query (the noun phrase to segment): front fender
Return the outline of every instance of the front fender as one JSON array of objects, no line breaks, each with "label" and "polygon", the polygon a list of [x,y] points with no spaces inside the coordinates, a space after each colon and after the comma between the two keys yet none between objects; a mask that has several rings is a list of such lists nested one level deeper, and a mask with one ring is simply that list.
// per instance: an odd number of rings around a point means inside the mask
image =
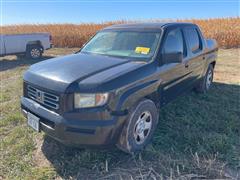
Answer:
[{"label": "front fender", "polygon": [[[143,83],[137,84],[130,88],[127,88],[120,96],[117,104],[116,105],[116,112],[129,112],[129,111],[138,101],[151,94],[156,92],[157,93],[159,85],[161,81],[157,80],[152,80]],[[118,139],[120,134],[121,134],[122,128],[123,128],[127,118],[129,117],[129,114],[122,116],[118,116],[118,120],[116,126],[116,133],[115,138]]]},{"label": "front fender", "polygon": [[141,99],[151,94],[156,92],[157,94],[158,88],[159,86],[161,81],[157,80],[150,80],[152,81],[148,81],[141,84],[136,85],[133,87],[127,90],[120,96],[116,109],[120,111],[124,110],[128,110]]},{"label": "front fender", "polygon": [[209,64],[214,63],[212,62],[216,62],[217,58],[217,49],[216,51],[212,51],[207,53],[206,55],[206,59],[204,68],[202,73],[202,77],[206,74]]}]

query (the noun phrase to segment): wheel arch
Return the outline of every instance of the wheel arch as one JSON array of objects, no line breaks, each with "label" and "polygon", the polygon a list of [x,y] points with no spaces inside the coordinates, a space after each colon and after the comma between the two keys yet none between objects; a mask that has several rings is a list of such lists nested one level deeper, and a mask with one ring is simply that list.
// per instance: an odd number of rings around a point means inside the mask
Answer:
[{"label": "wheel arch", "polygon": [[43,45],[42,44],[40,40],[35,40],[37,41],[29,41],[26,46],[26,52],[28,49],[29,48],[32,46],[36,46],[35,45],[40,47],[42,52],[44,51]]},{"label": "wheel arch", "polygon": [[161,107],[160,106],[160,92],[157,90],[151,93],[152,94],[147,95],[141,99],[149,99],[154,102],[157,108]]},{"label": "wheel arch", "polygon": [[136,84],[135,86],[128,89],[122,93],[120,97],[116,106],[116,110],[119,111],[125,111],[128,113],[124,116],[119,116],[118,119],[116,127],[116,132],[117,132],[115,136],[116,140],[119,141],[122,133],[122,131],[127,121],[126,120],[129,116],[130,111],[135,107],[142,101],[145,99],[153,101],[157,108],[158,110],[160,102],[159,96],[160,96],[159,90],[159,86],[161,81],[158,78],[157,80],[153,80],[144,82],[145,83]]},{"label": "wheel arch", "polygon": [[216,62],[217,61],[213,61],[210,63],[213,67],[214,68],[215,68]]},{"label": "wheel arch", "polygon": [[119,102],[117,106],[117,110],[128,110],[137,103],[141,101],[143,99],[149,99],[153,101],[158,108],[160,103],[160,101],[159,96],[160,98],[159,87],[159,81],[157,80],[152,80],[136,86],[128,90],[120,96]]}]

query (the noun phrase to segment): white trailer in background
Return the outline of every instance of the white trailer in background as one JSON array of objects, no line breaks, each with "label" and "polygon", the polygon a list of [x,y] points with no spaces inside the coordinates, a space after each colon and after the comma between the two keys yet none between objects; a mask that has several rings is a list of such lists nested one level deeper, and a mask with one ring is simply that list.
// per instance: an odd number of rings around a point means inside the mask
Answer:
[{"label": "white trailer in background", "polygon": [[36,59],[37,59],[41,57],[44,50],[49,49],[52,47],[51,41],[51,37],[50,33],[32,33],[28,34],[10,34],[8,35],[4,34],[0,34],[0,56],[11,55],[24,55],[29,58]]}]

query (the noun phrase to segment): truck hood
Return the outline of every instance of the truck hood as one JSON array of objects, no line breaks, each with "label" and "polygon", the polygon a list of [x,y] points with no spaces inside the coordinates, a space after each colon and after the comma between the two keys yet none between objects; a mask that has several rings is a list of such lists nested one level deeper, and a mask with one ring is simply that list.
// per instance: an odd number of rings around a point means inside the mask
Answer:
[{"label": "truck hood", "polygon": [[[129,60],[120,58],[104,56],[100,55],[94,55],[79,53],[81,54],[76,54],[55,58],[48,60],[32,65],[29,69],[24,75],[24,81],[44,88],[58,92],[64,92],[70,84],[79,82],[85,79],[100,73],[108,70],[112,68],[116,69],[119,66],[130,63],[130,67],[135,66],[133,62]],[[98,82],[102,81],[101,76],[99,76]],[[104,80],[108,77],[104,76]]]}]

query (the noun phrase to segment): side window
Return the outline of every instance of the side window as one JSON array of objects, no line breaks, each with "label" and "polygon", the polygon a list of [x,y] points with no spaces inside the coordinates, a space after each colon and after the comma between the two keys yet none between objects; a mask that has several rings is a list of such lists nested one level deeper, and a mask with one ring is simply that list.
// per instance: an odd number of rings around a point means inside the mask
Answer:
[{"label": "side window", "polygon": [[202,45],[201,44],[199,35],[196,29],[194,28],[193,28],[189,27],[191,28],[186,28],[184,29],[186,36],[187,41],[189,45],[190,49],[193,53],[196,53],[201,50]]},{"label": "side window", "polygon": [[182,33],[180,29],[176,29],[172,30],[168,33],[163,46],[163,53],[168,54],[179,52],[185,53],[184,52],[184,47]]}]

